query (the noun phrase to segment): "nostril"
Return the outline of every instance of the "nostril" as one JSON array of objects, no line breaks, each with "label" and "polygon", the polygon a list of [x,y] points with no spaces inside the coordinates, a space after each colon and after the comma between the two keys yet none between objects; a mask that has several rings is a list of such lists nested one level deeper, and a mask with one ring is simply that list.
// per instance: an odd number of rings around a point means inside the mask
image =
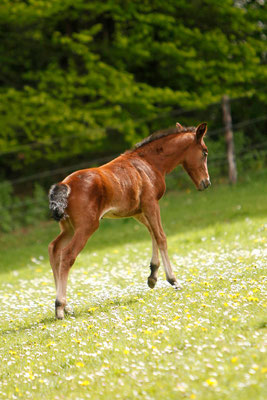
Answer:
[{"label": "nostril", "polygon": [[202,186],[204,190],[205,189],[208,188],[211,184],[210,180],[208,179],[204,179],[206,180],[202,180],[201,184],[202,182]]},{"label": "nostril", "polygon": [[211,184],[210,180],[208,179],[203,179],[200,183],[198,187],[198,190],[202,191],[203,190],[204,190],[210,186]]}]

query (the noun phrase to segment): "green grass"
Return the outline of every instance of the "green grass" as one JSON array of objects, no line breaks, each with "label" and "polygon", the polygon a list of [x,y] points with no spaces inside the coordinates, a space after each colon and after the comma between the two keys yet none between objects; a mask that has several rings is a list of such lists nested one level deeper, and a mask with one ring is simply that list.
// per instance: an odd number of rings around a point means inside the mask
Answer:
[{"label": "green grass", "polygon": [[1,255],[0,282],[0,399],[138,399],[180,399],[257,400],[266,398],[266,375],[267,371],[265,339],[266,335],[267,183],[267,172],[234,187],[218,186],[201,193],[194,191],[167,194],[161,202],[163,224],[168,237],[169,253],[176,275],[183,283],[183,291],[174,291],[165,281],[162,267],[157,287],[151,291],[146,285],[151,249],[150,237],[144,228],[133,220],[103,221],[100,228],[90,240],[71,271],[68,289],[68,299],[74,313],[62,321],[54,321],[55,288],[47,256],[47,245],[58,232],[57,223],[50,222],[39,227],[0,237]]}]

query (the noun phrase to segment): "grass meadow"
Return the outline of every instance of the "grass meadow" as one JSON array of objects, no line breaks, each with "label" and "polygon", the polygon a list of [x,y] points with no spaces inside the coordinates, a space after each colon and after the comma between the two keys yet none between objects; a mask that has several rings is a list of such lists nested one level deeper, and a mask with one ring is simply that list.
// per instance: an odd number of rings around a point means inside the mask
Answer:
[{"label": "grass meadow", "polygon": [[71,270],[68,288],[68,300],[73,313],[60,322],[54,319],[55,288],[47,254],[47,245],[58,233],[58,225],[52,221],[33,228],[0,237],[1,254],[0,267],[0,399],[34,399],[59,400],[106,399],[213,400],[262,400],[267,398],[266,316],[267,312],[266,289],[267,239],[267,171],[262,171],[234,187],[226,185],[215,186],[200,194],[193,187],[183,192],[170,192],[160,201],[164,228],[168,238],[169,253],[177,278],[183,283],[183,290],[177,292],[167,283],[161,266],[157,287],[152,291],[146,284],[151,253],[151,240],[144,227],[133,220],[103,220],[100,228],[90,240]]}]

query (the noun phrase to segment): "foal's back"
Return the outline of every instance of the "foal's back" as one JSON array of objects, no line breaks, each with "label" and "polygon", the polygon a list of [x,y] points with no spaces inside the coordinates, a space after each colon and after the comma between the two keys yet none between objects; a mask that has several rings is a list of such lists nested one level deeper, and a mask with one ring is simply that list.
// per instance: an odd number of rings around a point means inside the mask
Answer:
[{"label": "foal's back", "polygon": [[70,189],[68,204],[66,211],[70,218],[75,217],[72,213],[80,209],[91,211],[93,207],[94,212],[98,214],[97,218],[120,218],[133,216],[141,213],[142,203],[148,198],[152,196],[156,199],[163,194],[165,188],[159,187],[160,180],[157,173],[149,163],[143,159],[137,154],[123,154],[112,161],[100,167],[81,170],[75,172],[64,179],[63,184],[67,184]]}]

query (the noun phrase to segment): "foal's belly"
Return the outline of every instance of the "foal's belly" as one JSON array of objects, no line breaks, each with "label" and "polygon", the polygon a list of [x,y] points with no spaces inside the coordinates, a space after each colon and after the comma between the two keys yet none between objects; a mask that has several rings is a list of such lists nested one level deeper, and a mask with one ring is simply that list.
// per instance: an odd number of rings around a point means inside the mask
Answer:
[{"label": "foal's belly", "polygon": [[104,218],[112,219],[127,218],[132,217],[138,214],[140,214],[141,210],[137,209],[139,210],[134,210],[126,212],[114,210],[110,210],[103,214],[101,218],[103,219]]},{"label": "foal's belly", "polygon": [[122,218],[121,216],[116,214],[113,212],[110,211],[108,212],[101,217],[103,218],[107,219],[105,218],[113,219]]}]

